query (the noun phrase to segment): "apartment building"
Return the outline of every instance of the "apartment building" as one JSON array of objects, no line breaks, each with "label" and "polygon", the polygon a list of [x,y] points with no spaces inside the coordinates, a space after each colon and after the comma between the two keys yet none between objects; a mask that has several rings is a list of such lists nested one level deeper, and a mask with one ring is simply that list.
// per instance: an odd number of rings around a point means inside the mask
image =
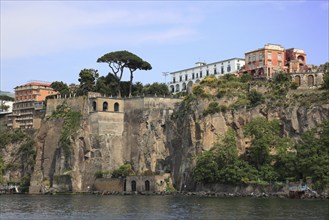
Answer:
[{"label": "apartment building", "polygon": [[213,75],[217,77],[220,77],[226,74],[235,74],[239,71],[241,67],[245,65],[245,60],[242,58],[234,58],[230,59],[224,60],[208,64],[204,62],[197,62],[195,67],[193,67],[173,72],[170,73],[171,77],[172,77],[172,81],[168,83],[169,90],[171,93],[184,92],[189,91],[192,87],[193,84],[198,83],[204,78],[210,75]]},{"label": "apartment building", "polygon": [[50,95],[58,94],[58,92],[52,89],[49,83],[39,82],[34,81],[20,86],[15,87],[15,101],[13,107],[13,111],[12,115],[8,117],[8,121],[7,126],[11,128],[36,128],[40,127],[41,119],[35,116],[44,108],[44,102],[47,96]]}]

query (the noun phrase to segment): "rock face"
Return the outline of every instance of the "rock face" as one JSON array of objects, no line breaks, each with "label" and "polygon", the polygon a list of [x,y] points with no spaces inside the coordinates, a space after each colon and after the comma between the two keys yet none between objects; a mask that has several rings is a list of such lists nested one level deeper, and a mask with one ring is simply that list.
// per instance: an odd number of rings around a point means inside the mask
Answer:
[{"label": "rock face", "polygon": [[64,123],[64,119],[45,119],[36,136],[36,162],[31,180],[30,193],[40,193],[51,189],[61,191],[71,190],[75,192],[82,191],[87,191],[88,187],[92,185],[95,179],[94,174],[98,171],[112,171],[126,162],[130,162],[133,166],[135,173],[139,175],[171,172],[173,183],[177,190],[194,189],[191,173],[196,163],[196,156],[204,150],[209,150],[220,135],[224,135],[228,128],[233,128],[238,134],[237,145],[240,153],[244,152],[249,143],[248,139],[243,136],[243,127],[252,119],[258,117],[264,117],[270,120],[275,118],[280,120],[282,125],[282,132],[291,136],[296,139],[304,132],[319,125],[325,120],[329,120],[329,103],[315,104],[307,106],[295,102],[283,107],[270,107],[262,105],[252,109],[244,109],[211,115],[203,117],[202,112],[208,105],[207,101],[199,101],[194,107],[187,110],[182,99],[159,98],[148,98],[116,99],[100,97],[80,97],[78,98],[49,100],[46,116],[50,116],[57,106],[66,102],[72,111],[79,111],[83,116],[79,128],[70,136],[71,146],[71,154],[69,160],[65,159],[65,153],[59,142]]}]

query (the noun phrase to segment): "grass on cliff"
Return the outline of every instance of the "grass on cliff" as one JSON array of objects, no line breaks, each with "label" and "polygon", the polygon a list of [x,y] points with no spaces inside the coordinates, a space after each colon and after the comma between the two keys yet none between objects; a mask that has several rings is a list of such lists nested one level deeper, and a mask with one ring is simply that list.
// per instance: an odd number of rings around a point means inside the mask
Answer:
[{"label": "grass on cliff", "polygon": [[204,78],[200,83],[192,87],[193,94],[190,94],[185,97],[184,108],[181,108],[179,112],[174,113],[178,116],[193,111],[193,106],[198,106],[199,101],[208,102],[208,106],[203,111],[203,116],[210,115],[221,112],[233,111],[244,108],[253,108],[261,104],[266,104],[268,108],[285,107],[291,103],[302,105],[308,107],[315,103],[319,104],[328,103],[329,96],[329,92],[325,90],[297,90],[297,85],[290,80],[290,76],[284,73],[280,73],[271,81],[252,81],[249,75],[244,75],[241,77],[236,77],[233,75],[225,75],[219,78],[212,76]]}]

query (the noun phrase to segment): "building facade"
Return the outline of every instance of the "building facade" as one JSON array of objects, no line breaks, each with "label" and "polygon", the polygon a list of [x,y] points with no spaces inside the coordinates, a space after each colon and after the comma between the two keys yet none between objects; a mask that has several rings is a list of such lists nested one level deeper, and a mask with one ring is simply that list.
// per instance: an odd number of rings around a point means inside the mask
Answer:
[{"label": "building facade", "polygon": [[15,87],[15,101],[13,105],[13,110],[12,115],[8,117],[8,121],[7,126],[10,128],[39,128],[41,119],[36,118],[38,112],[44,109],[44,102],[47,96],[56,94],[60,94],[51,88],[51,84],[47,83],[39,82],[30,82],[20,86]]},{"label": "building facade", "polygon": [[207,64],[203,62],[197,62],[195,67],[190,68],[178,71],[172,72],[170,74],[172,78],[172,81],[168,83],[169,90],[171,93],[184,92],[191,90],[193,84],[198,83],[204,78],[210,75],[213,75],[217,77],[220,77],[226,74],[235,74],[239,71],[241,67],[245,65],[245,60],[241,58],[233,58],[231,59],[225,60]]},{"label": "building facade", "polygon": [[275,44],[267,44],[262,48],[261,48],[245,53],[245,59],[246,63],[244,69],[244,71],[250,74],[255,78],[264,78],[268,79],[272,78],[275,72],[285,71],[285,49],[281,45]]},{"label": "building facade", "polygon": [[261,48],[245,53],[245,59],[246,63],[245,66],[241,72],[251,74],[254,78],[269,79],[273,78],[274,74],[279,72],[292,73],[302,73],[311,72],[312,68],[306,64],[306,55],[304,50],[295,48],[286,49],[282,46],[277,44],[267,44],[262,48]]}]

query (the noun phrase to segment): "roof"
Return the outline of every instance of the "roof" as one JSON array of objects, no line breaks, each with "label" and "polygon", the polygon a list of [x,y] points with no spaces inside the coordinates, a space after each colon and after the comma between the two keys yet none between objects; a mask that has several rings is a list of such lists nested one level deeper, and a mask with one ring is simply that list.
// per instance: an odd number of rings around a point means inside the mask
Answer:
[{"label": "roof", "polygon": [[[189,70],[202,67],[202,66],[206,66],[215,64],[228,61],[233,60],[240,60],[245,61],[245,59],[243,58],[235,58],[237,57],[229,59],[214,62],[210,63],[200,62],[202,63],[205,63],[205,65],[200,66],[196,66],[180,70],[171,72],[169,73],[171,74],[175,73]],[[201,63],[199,62],[197,62],[197,63]]]},{"label": "roof", "polygon": [[34,81],[36,82],[30,82],[23,85],[17,86],[16,85],[15,89],[20,87],[31,86],[40,86],[51,87],[51,84],[50,83],[40,82]]}]

